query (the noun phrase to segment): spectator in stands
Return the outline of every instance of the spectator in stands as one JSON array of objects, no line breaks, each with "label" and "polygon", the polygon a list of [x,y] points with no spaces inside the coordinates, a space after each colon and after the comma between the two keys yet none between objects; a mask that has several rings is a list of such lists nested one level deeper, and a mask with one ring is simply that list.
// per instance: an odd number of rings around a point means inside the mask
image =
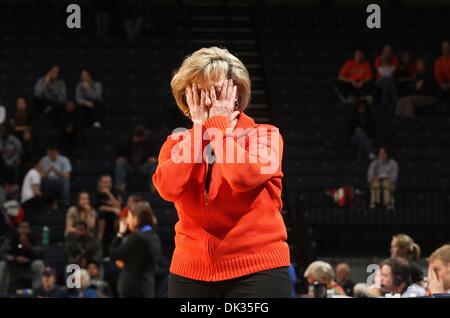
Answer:
[{"label": "spectator in stands", "polygon": [[87,270],[90,277],[90,284],[96,286],[97,290],[97,295],[102,298],[112,297],[112,293],[109,285],[106,281],[102,279],[101,269],[99,263],[95,261],[90,261],[87,265]]},{"label": "spectator in stands", "polygon": [[0,97],[0,125],[3,125],[7,120],[7,113],[6,108],[3,104],[3,101]]},{"label": "spectator in stands", "polygon": [[378,159],[374,160],[369,166],[367,179],[371,190],[370,206],[371,210],[381,203],[381,191],[383,194],[383,206],[390,210],[394,209],[394,198],[393,193],[395,189],[399,169],[396,161],[390,157],[390,152],[384,147],[380,147],[379,152]]},{"label": "spectator in stands", "polygon": [[380,265],[380,287],[382,295],[385,295],[389,293],[393,295],[398,294],[407,298],[425,296],[425,289],[416,284],[412,284],[411,281],[410,266],[407,260],[397,257],[393,257],[383,261]]},{"label": "spectator in stands", "polygon": [[357,160],[362,160],[368,158],[373,161],[376,157],[373,146],[373,140],[376,135],[376,127],[375,120],[370,111],[366,103],[361,101],[356,104],[355,110],[350,119],[347,126],[347,131],[349,139],[351,145],[357,149]]},{"label": "spectator in stands", "polygon": [[428,281],[428,293],[432,295],[441,294],[447,294],[449,298],[450,290],[450,244],[446,244],[434,251],[429,258]]},{"label": "spectator in stands", "polygon": [[41,278],[45,267],[42,259],[43,249],[32,232],[28,222],[21,222],[18,226],[16,232],[12,235],[9,252],[7,256],[8,264],[6,272],[7,277],[6,281],[14,282],[17,288],[23,288],[24,280],[31,280],[31,284],[32,288],[38,288],[41,282]]},{"label": "spectator in stands", "polygon": [[410,51],[405,51],[402,55],[399,65],[398,69],[397,69],[395,74],[397,82],[399,96],[404,96],[410,94],[413,88],[416,75],[417,71],[417,65],[415,60],[413,60],[412,55]]},{"label": "spectator in stands", "polygon": [[[328,263],[321,261],[316,261],[311,263],[305,271],[304,276],[307,280],[310,287],[316,282],[320,284],[324,284],[327,289],[327,295],[341,295],[341,296],[345,295],[345,291],[335,280],[335,274],[332,266]],[[311,294],[308,296],[313,297]]]},{"label": "spectator in stands", "polygon": [[113,183],[111,175],[101,175],[97,184],[97,190],[93,197],[93,206],[99,212],[98,229],[98,238],[102,243],[104,256],[107,256],[109,252],[109,246],[117,231],[117,222],[121,206],[121,197],[116,194],[113,189]]},{"label": "spectator in stands", "polygon": [[51,267],[46,267],[43,273],[41,281],[41,286],[33,291],[33,296],[37,298],[66,298],[67,294],[65,290],[60,286],[56,284],[57,280],[57,275],[55,269]]},{"label": "spectator in stands", "polygon": [[44,191],[48,190],[51,191],[55,191],[59,193],[61,202],[63,206],[68,206],[70,202],[70,179],[72,168],[71,164],[68,158],[64,156],[59,154],[59,148],[55,145],[51,145],[47,147],[47,156],[42,158],[43,175],[42,173],[43,183],[43,187]]},{"label": "spectator in stands", "polygon": [[15,111],[12,115],[10,120],[11,124],[14,128],[14,133],[19,139],[23,141],[23,135],[25,131],[29,131],[31,128],[33,120],[33,115],[28,106],[26,99],[23,97],[19,97],[16,101],[16,107]]},{"label": "spectator in stands", "polygon": [[[155,227],[152,209],[147,202],[140,202],[132,209],[130,209],[126,220],[120,222],[119,232],[112,242],[111,246],[110,255],[113,260],[121,260],[124,264],[124,268],[120,275],[118,285],[118,290],[120,297],[131,298],[129,297],[150,298],[155,297],[155,273],[158,262],[161,256],[161,244],[158,236],[154,229]],[[127,231],[131,233],[126,235]]]},{"label": "spectator in stands", "polygon": [[155,157],[155,146],[150,139],[150,133],[148,129],[143,126],[137,126],[134,130],[132,136],[128,138],[125,142],[121,143],[118,150],[119,157],[116,161],[115,166],[115,177],[116,189],[121,193],[125,191],[127,178],[133,175],[145,179],[145,183],[149,189],[152,183],[151,178],[156,168],[157,159]]},{"label": "spectator in stands", "polygon": [[413,81],[413,86],[408,95],[400,98],[399,99],[396,106],[396,115],[398,116],[412,118],[410,117],[415,117],[415,111],[417,107],[428,107],[436,103],[437,99],[433,95],[432,80],[431,75],[426,70],[425,61],[422,59],[418,59],[416,65],[416,75]]},{"label": "spectator in stands", "polygon": [[0,297],[7,295],[8,291],[9,283],[8,260],[8,255],[10,248],[11,243],[9,234],[8,229],[10,229],[7,218],[1,208],[0,210]]},{"label": "spectator in stands", "polygon": [[68,154],[69,158],[75,155],[75,151],[82,145],[82,120],[78,111],[77,106],[74,101],[68,100],[64,106],[64,110],[59,123],[60,127],[60,144],[63,148],[64,153]]},{"label": "spectator in stands", "polygon": [[10,132],[10,130],[5,124],[0,127],[0,153],[4,161],[6,173],[6,182],[13,184],[18,184],[20,161],[22,150],[22,146],[20,140]]},{"label": "spectator in stands", "polygon": [[66,222],[65,235],[67,236],[72,233],[77,233],[76,225],[80,222],[86,222],[88,232],[92,235],[94,235],[96,230],[97,220],[97,213],[92,207],[90,203],[90,199],[89,194],[85,191],[80,191],[76,201],[76,205],[69,208],[66,215]]},{"label": "spectator in stands", "polygon": [[80,276],[80,288],[75,290],[75,294],[71,297],[80,298],[98,298],[99,296],[97,292],[97,287],[91,283],[91,279],[87,270],[82,268],[79,272]]},{"label": "spectator in stands", "polygon": [[40,160],[36,160],[33,167],[28,171],[24,179],[22,184],[21,197],[22,206],[25,210],[30,209],[40,209],[50,207],[57,208],[57,201],[55,196],[51,193],[46,193],[44,194],[41,190],[41,183],[42,165]]},{"label": "spectator in stands", "polygon": [[102,116],[103,112],[102,89],[102,83],[98,81],[94,81],[91,73],[87,70],[81,70],[80,82],[76,85],[76,101],[82,108],[83,119],[83,123],[85,127],[93,126],[100,129],[101,125],[100,123]]},{"label": "spectator in stands", "polygon": [[377,85],[381,92],[381,103],[386,106],[394,103],[398,100],[398,95],[394,76],[395,72],[399,65],[397,57],[393,54],[392,49],[388,44],[383,49],[382,54],[376,58],[375,62],[375,66],[377,71]]},{"label": "spectator in stands", "polygon": [[50,69],[45,76],[41,77],[37,82],[34,88],[34,92],[35,104],[40,113],[41,112],[48,113],[52,111],[56,114],[60,111],[67,98],[66,91],[66,86],[63,80],[59,78],[60,72],[59,66],[55,65]]},{"label": "spectator in stands", "polygon": [[69,233],[66,238],[65,245],[65,250],[68,264],[77,264],[82,268],[86,268],[88,262],[93,260],[99,262],[101,261],[101,249],[100,242],[89,232],[88,227],[85,221],[78,221],[75,225],[75,233]]},{"label": "spectator in stands", "polygon": [[418,284],[422,283],[423,279],[423,273],[421,269],[416,262],[420,258],[421,250],[418,244],[409,236],[405,234],[397,234],[392,237],[391,244],[390,252],[392,257],[400,257],[405,259],[409,262],[411,271],[411,278],[412,282]]},{"label": "spectator in stands", "polygon": [[435,62],[434,67],[434,73],[436,81],[439,87],[439,91],[442,95],[447,97],[450,96],[450,41],[443,41],[442,46],[442,56],[438,58]]},{"label": "spectator in stands", "polygon": [[350,266],[346,263],[340,263],[338,264],[337,264],[335,269],[336,275],[336,283],[344,289],[346,295],[352,297],[353,295],[353,289],[355,285],[355,284],[350,278]]},{"label": "spectator in stands", "polygon": [[358,97],[359,98],[363,97],[367,99],[367,102],[372,103],[372,98],[371,81],[373,77],[371,66],[364,58],[364,52],[361,50],[357,50],[354,55],[353,59],[346,61],[340,70],[338,78],[338,94],[343,102],[355,103]]}]

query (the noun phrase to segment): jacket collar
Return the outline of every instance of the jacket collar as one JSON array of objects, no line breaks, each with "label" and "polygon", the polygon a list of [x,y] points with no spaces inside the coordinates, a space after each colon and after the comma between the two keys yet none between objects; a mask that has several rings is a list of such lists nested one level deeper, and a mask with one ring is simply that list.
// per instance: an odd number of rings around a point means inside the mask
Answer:
[{"label": "jacket collar", "polygon": [[250,117],[245,114],[246,113],[241,112],[239,115],[238,120],[236,124],[235,129],[238,128],[245,128],[243,129],[254,127],[255,125],[255,121]]}]

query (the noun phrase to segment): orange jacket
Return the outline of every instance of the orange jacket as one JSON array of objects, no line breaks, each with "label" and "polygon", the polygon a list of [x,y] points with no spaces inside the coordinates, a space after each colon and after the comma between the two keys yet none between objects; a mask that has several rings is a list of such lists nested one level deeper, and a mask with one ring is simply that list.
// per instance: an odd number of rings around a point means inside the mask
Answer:
[{"label": "orange jacket", "polygon": [[436,80],[439,84],[446,84],[450,83],[450,57],[442,56],[436,60],[434,67],[434,71]]},{"label": "orange jacket", "polygon": [[366,61],[360,62],[362,63],[358,63],[353,59],[352,59],[345,62],[341,68],[339,73],[339,77],[349,78],[358,82],[365,80],[369,81],[373,78],[372,70],[370,64]]},{"label": "orange jacket", "polygon": [[[232,134],[219,138],[212,138],[211,145],[216,155],[224,144],[228,150],[232,148],[242,161],[238,163],[221,162],[217,160],[212,166],[209,193],[205,191],[208,164],[204,161],[197,163],[179,162],[177,155],[182,156],[180,149],[182,142],[191,149],[191,160],[201,158],[202,150],[208,141],[196,143],[192,137],[195,129],[200,129],[203,133],[206,129],[215,128],[224,133],[228,125],[228,119],[223,116],[215,116],[207,120],[203,126],[197,125],[183,134],[179,135],[181,141],[168,138],[161,149],[157,168],[153,177],[153,184],[163,198],[174,203],[178,213],[179,220],[175,227],[175,248],[170,269],[172,273],[192,279],[206,281],[221,281],[261,271],[290,265],[290,258],[285,225],[281,214],[282,204],[281,196],[282,182],[281,160],[283,148],[282,139],[278,131],[256,134],[254,129],[239,134],[238,129],[259,128],[275,128],[269,125],[256,125],[253,119],[241,113]],[[277,170],[269,174],[261,174],[261,167],[268,165],[263,162],[263,152],[258,153],[256,162],[248,160],[255,155],[249,148],[251,144],[274,151],[277,155]],[[277,144],[273,146],[269,140],[276,140]]]}]

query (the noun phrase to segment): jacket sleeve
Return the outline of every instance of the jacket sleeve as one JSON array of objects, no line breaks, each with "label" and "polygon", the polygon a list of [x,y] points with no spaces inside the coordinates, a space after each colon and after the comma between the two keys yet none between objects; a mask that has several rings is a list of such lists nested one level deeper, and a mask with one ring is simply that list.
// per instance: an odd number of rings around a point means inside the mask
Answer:
[{"label": "jacket sleeve", "polygon": [[152,179],[154,185],[163,199],[174,202],[181,193],[185,190],[190,179],[196,167],[199,167],[203,161],[202,159],[203,139],[203,129],[202,125],[194,125],[193,129],[180,133],[175,133],[169,136],[161,148],[158,160],[158,165]]},{"label": "jacket sleeve", "polygon": [[110,248],[110,257],[114,260],[124,260],[126,259],[135,252],[135,238],[133,234],[129,234],[128,236],[122,239],[122,238],[116,236],[112,241]]},{"label": "jacket sleeve", "polygon": [[[210,133],[209,128],[216,128],[212,131],[220,134],[212,138],[211,144],[217,159],[216,164],[221,170],[223,176],[233,190],[240,192],[249,191],[263,184],[275,176],[282,177],[281,169],[283,149],[283,141],[278,129],[269,125],[263,125],[253,128],[246,135],[246,139],[248,136],[248,147],[237,141],[237,136],[226,129],[228,125],[228,119],[224,116],[215,116],[205,121],[205,126]],[[233,153],[234,159],[231,163],[226,157]]]}]

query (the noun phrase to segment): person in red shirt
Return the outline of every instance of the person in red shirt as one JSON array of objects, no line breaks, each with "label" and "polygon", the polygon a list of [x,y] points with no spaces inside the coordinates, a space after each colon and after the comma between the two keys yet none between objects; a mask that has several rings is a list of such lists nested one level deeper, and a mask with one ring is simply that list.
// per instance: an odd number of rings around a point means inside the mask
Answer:
[{"label": "person in red shirt", "polygon": [[434,69],[435,78],[441,93],[446,96],[450,96],[450,45],[449,41],[444,41],[442,44],[442,56],[438,58],[435,62]]},{"label": "person in red shirt", "polygon": [[163,199],[174,203],[180,218],[175,227],[175,248],[171,262],[168,289],[168,297],[185,298],[195,297],[210,298],[235,297],[291,297],[291,285],[289,273],[290,257],[286,228],[281,213],[282,205],[281,194],[283,173],[281,167],[283,142],[277,127],[257,123],[245,113],[251,94],[249,74],[243,63],[226,49],[212,47],[200,49],[186,58],[171,81],[172,93],[181,111],[193,121],[192,129],[179,129],[167,138],[160,151],[157,169],[153,176],[153,184]]},{"label": "person in red shirt", "polygon": [[347,61],[344,64],[341,68],[338,77],[338,94],[343,102],[352,102],[357,97],[371,95],[371,81],[373,77],[371,66],[364,58],[364,53],[361,49],[354,52],[354,58]]},{"label": "person in red shirt", "polygon": [[399,64],[397,57],[393,53],[392,49],[389,45],[385,45],[383,49],[382,54],[376,58],[375,63],[377,74],[377,81],[376,83],[381,93],[381,103],[386,106],[393,104],[397,101],[398,97],[397,89],[395,79],[395,73],[398,68]]}]

